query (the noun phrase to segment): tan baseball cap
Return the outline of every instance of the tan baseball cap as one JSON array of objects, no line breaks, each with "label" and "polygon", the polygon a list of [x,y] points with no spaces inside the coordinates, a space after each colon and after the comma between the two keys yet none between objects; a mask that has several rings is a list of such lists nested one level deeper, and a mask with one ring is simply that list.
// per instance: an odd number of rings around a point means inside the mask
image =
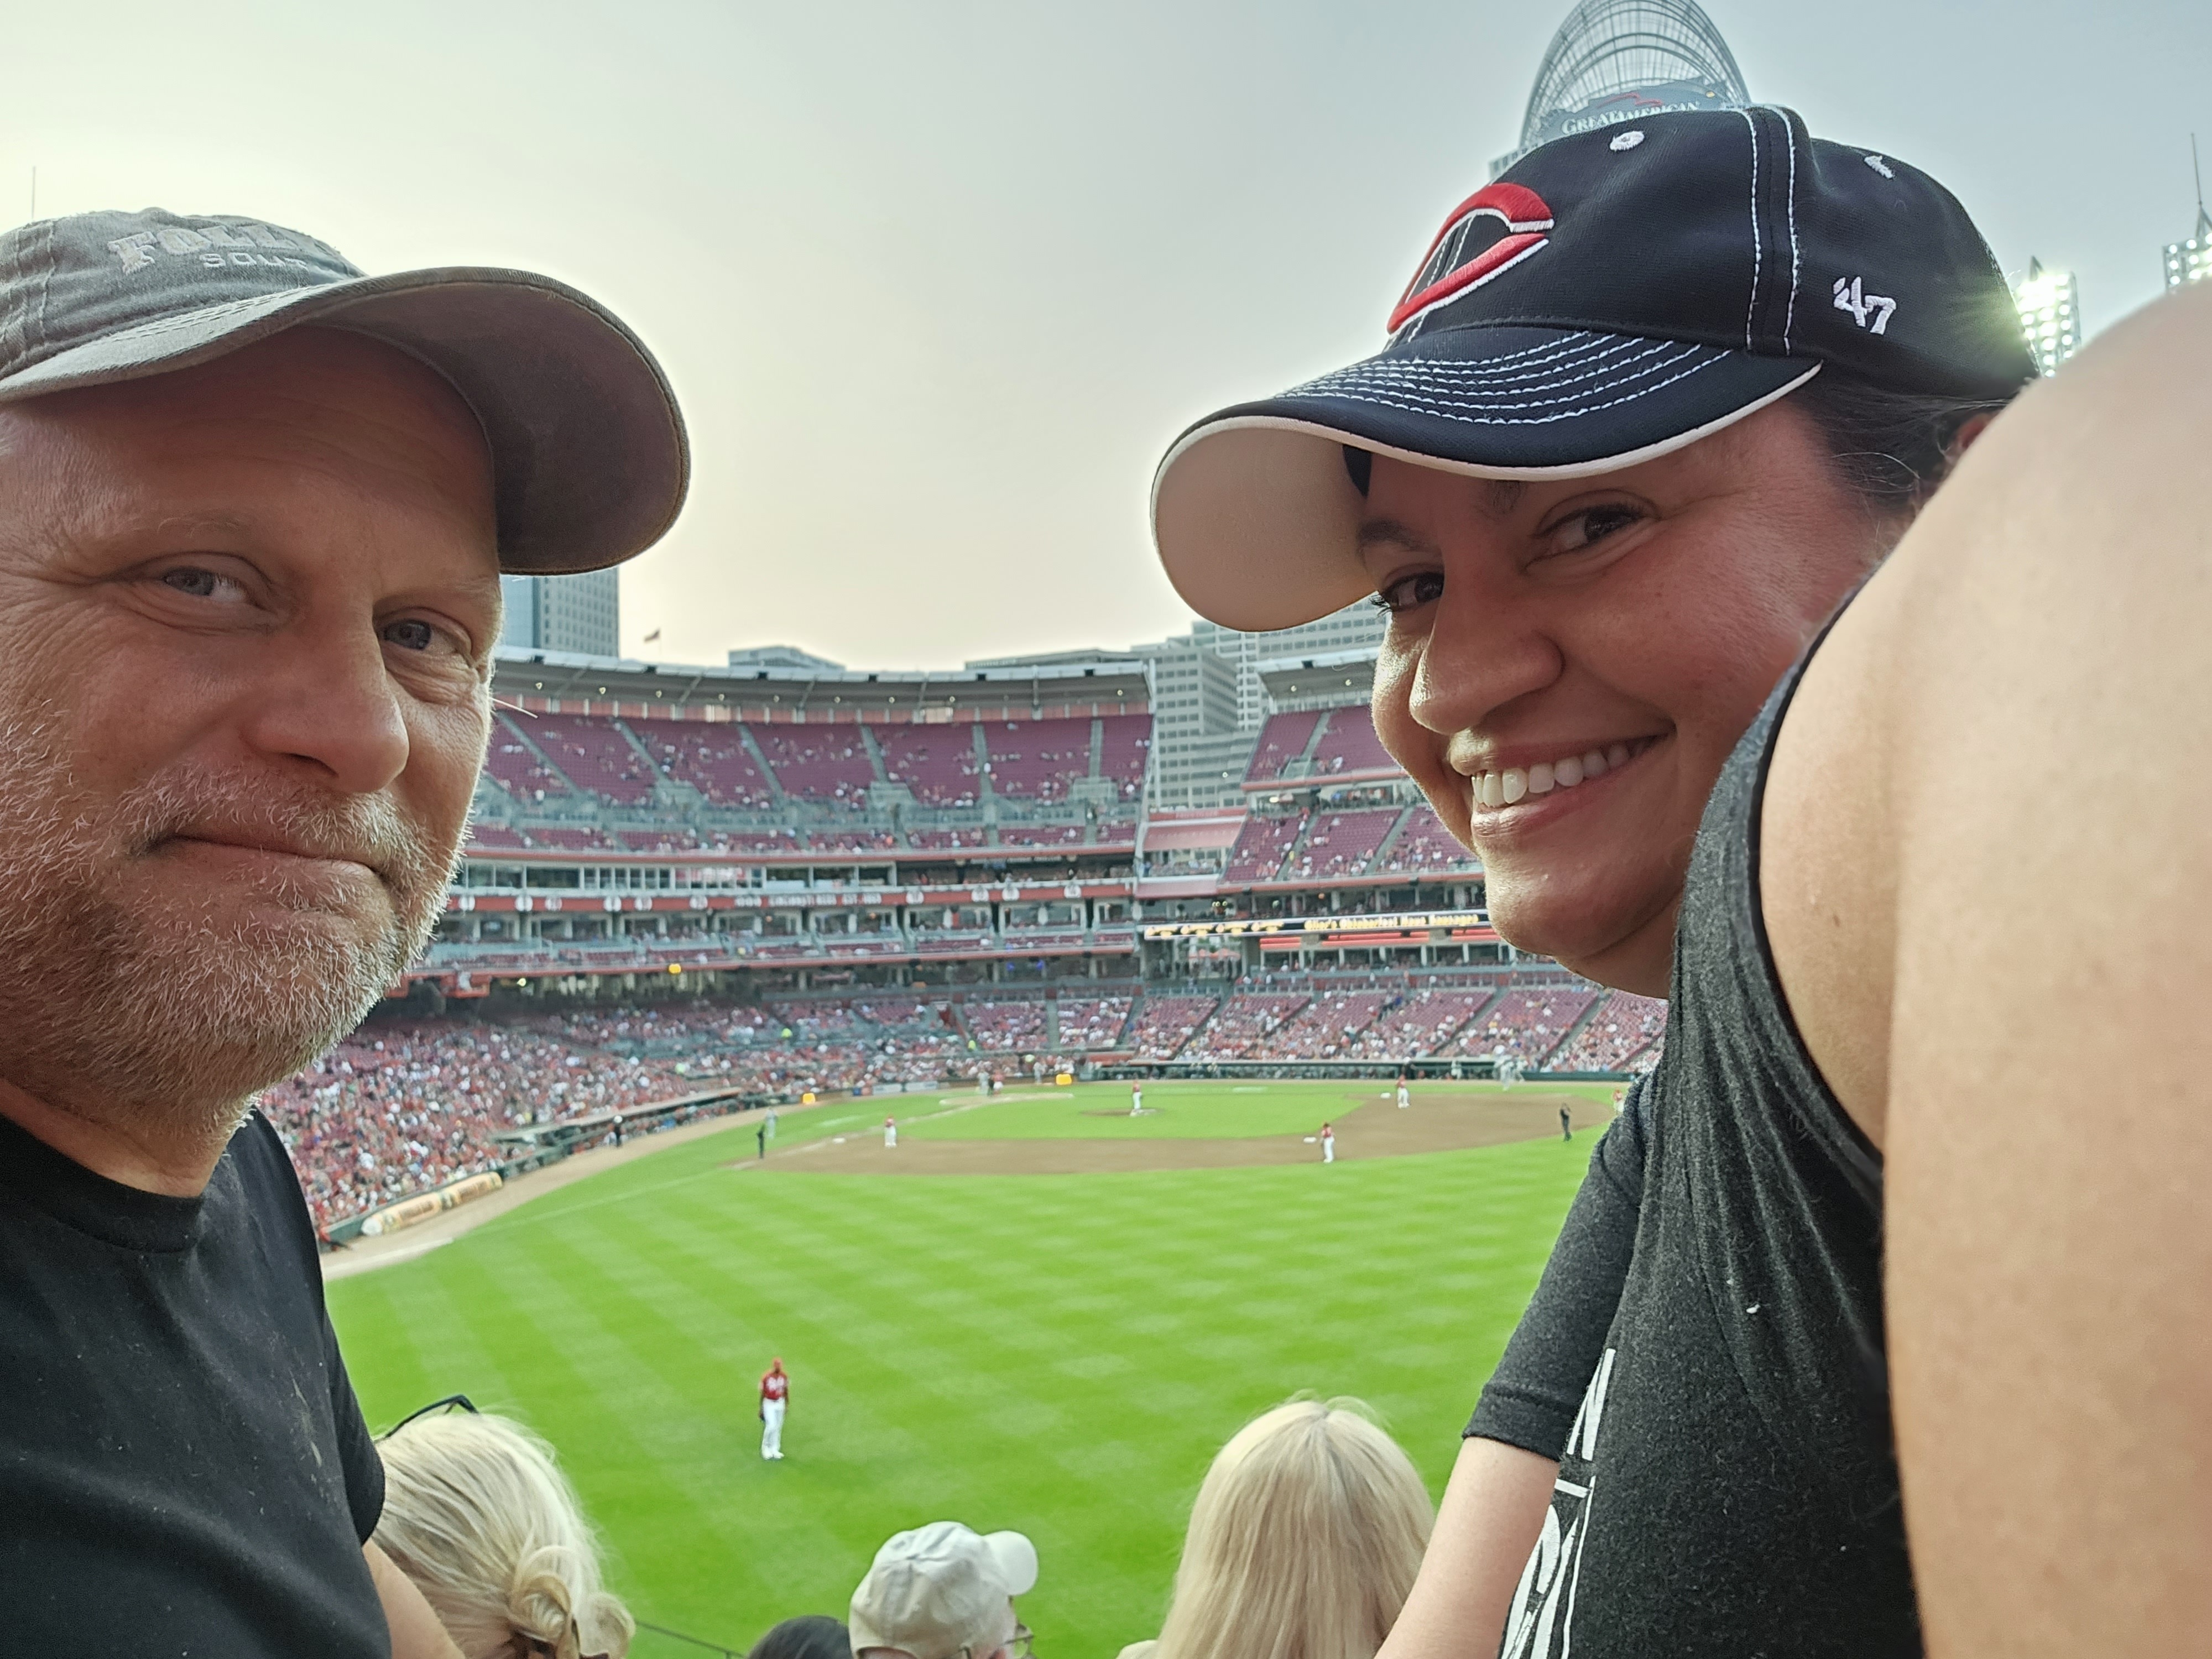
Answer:
[{"label": "tan baseball cap", "polygon": [[676,398],[657,360],[631,330],[599,301],[547,276],[503,268],[447,267],[368,276],[319,239],[246,216],[180,215],[153,210],[93,212],[26,224],[0,234],[0,405],[81,387],[114,384],[190,368],[303,324],[361,332],[409,354],[446,378],[477,415],[492,455],[501,569],[515,573],[575,573],[614,566],[653,545],[674,522],[689,486],[689,446]]},{"label": "tan baseball cap", "polygon": [[1038,1573],[1036,1548],[1026,1535],[1009,1530],[983,1535],[958,1522],[940,1520],[895,1535],[882,1547],[851,1601],[848,1621],[852,1647],[856,1654],[869,1649],[893,1649],[921,1659],[983,1659],[1010,1639],[1016,1626],[1010,1599],[1033,1589]]}]

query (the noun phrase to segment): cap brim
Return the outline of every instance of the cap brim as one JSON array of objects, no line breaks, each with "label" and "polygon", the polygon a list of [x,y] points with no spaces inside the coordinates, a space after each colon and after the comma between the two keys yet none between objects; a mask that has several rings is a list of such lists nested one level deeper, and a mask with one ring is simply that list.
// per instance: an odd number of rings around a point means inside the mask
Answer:
[{"label": "cap brim", "polygon": [[518,573],[570,573],[614,566],[653,545],[673,524],[689,486],[689,449],[680,411],[664,372],[643,343],[617,319],[585,295],[540,274],[494,268],[446,268],[404,272],[313,286],[160,318],[63,351],[0,383],[0,404],[175,371],[222,356],[287,329],[311,323],[356,331],[403,349],[441,374],[471,406],[483,427],[493,459],[502,569]]},{"label": "cap brim", "polygon": [[1156,544],[1172,585],[1199,615],[1243,631],[1266,631],[1316,620],[1373,592],[1354,547],[1364,502],[1344,464],[1345,446],[1468,476],[1510,479],[1569,478],[1619,471],[1687,446],[1783,397],[1819,371],[1815,362],[1756,356],[1720,346],[1543,328],[1485,327],[1442,331],[1270,399],[1231,407],[1191,427],[1170,450],[1154,477],[1152,507]]}]

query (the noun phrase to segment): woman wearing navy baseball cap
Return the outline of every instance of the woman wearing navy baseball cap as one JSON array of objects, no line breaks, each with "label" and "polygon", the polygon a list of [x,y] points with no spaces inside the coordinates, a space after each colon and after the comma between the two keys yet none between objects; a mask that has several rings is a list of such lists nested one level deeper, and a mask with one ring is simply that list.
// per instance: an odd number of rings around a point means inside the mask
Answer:
[{"label": "woman wearing navy baseball cap", "polygon": [[[1153,521],[1163,561],[1202,614],[1243,629],[1279,628],[1366,595],[1390,613],[1376,678],[1376,729],[1443,819],[1480,858],[1499,933],[1608,985],[1671,1000],[1667,1051],[1603,1141],[1540,1286],[1497,1374],[1483,1391],[1421,1577],[1384,1658],[2123,1650],[2156,1598],[2113,1589],[2141,1565],[2085,1547],[2087,1520],[2038,1508],[2074,1443],[2051,1433],[2003,1356],[2036,1350],[2030,1322],[2002,1316],[2033,1258],[2024,1215],[1986,1194],[2065,1212],[2071,1170],[2036,1143],[1963,1149],[1944,1114],[2039,1100],[2033,1082],[1959,1071],[1946,1045],[1991,1028],[1986,1003],[1966,1006],[1952,972],[2017,985],[2019,1008],[2055,995],[2003,878],[2051,812],[1990,806],[2036,767],[2057,764],[2039,733],[1994,741],[1960,713],[2067,669],[2022,642],[2063,621],[2050,592],[2100,594],[2081,549],[2140,512],[2094,517],[2145,408],[2203,400],[2212,378],[2212,305],[2160,307],[2178,364],[2137,347],[2139,392],[2096,417],[2067,417],[2080,369],[2008,421],[1933,518],[1890,558],[1952,465],[2035,374],[2006,284],[1960,205],[1927,175],[1884,154],[1811,139],[1800,119],[1773,107],[1661,114],[1547,143],[1454,209],[1389,316],[1378,355],[1270,400],[1243,404],[1186,432],[1161,464]],[[2161,1351],[2146,1373],[2098,1369],[2082,1347],[2083,1387],[2129,1400],[2151,1416],[2188,1372]],[[1975,874],[1923,869],[1917,908],[1903,902],[1913,848],[1941,837]],[[2055,1600],[2072,1560],[2105,1563],[2109,1584]],[[2021,516],[2007,501],[2070,480],[2051,511]],[[1991,617],[1998,668],[1963,678]],[[2027,1547],[1995,1547],[1977,1524],[2027,1525]],[[1924,1064],[1893,1073],[1890,1055],[1910,1027]],[[2100,739],[2131,753],[2159,719]],[[2105,1332],[2114,1355],[2140,1352],[2136,1328]],[[1954,1340],[1971,1326],[1987,1340],[1978,1364]],[[2000,597],[2039,582],[2045,609]],[[2069,1308],[2094,1327],[2109,1296]]]}]

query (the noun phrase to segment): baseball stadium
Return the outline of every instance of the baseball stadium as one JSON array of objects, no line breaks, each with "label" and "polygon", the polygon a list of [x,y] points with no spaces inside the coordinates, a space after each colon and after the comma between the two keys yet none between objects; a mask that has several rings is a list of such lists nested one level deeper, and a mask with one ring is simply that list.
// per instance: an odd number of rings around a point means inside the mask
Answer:
[{"label": "baseball stadium", "polygon": [[[510,578],[489,746],[435,936],[358,1030],[258,1102],[293,1158],[320,1242],[329,1313],[372,1431],[455,1403],[518,1419],[551,1445],[589,1516],[642,1659],[742,1655],[781,1620],[845,1610],[882,1540],[936,1516],[1026,1535],[1042,1564],[1019,1617],[1047,1659],[1103,1659],[1161,1631],[1200,1480],[1225,1440],[1284,1401],[1356,1396],[1407,1452],[1431,1495],[1443,1491],[1471,1409],[1522,1316],[1599,1142],[1667,1040],[1668,1004],[1598,985],[1503,940],[1490,921],[1483,871],[1386,749],[1369,711],[1384,620],[1366,604],[1273,634],[1205,623],[1154,644],[980,659],[953,671],[848,667],[777,645],[692,666],[617,655],[611,573]],[[1729,47],[1688,0],[1584,0],[1540,68],[1520,149],[1646,115],[1749,101]],[[1569,783],[1630,763],[1620,744],[1560,761]],[[549,625],[561,605],[602,608],[594,635]],[[762,1373],[788,1378],[769,1417]]]},{"label": "baseball stadium", "polygon": [[[1379,746],[1364,702],[1372,652],[1312,671],[1262,643],[1263,718],[1227,805],[1152,809],[1152,665],[1103,662],[928,676],[779,669],[698,671],[510,651],[471,838],[436,942],[384,1008],[325,1061],[265,1097],[330,1241],[331,1307],[373,1425],[453,1393],[526,1420],[557,1446],[606,1542],[644,1654],[740,1650],[790,1613],[838,1610],[878,1542],[927,1511],[1026,1532],[1048,1565],[1024,1615],[1056,1653],[1113,1653],[1161,1615],[1192,1494],[1214,1448],[1256,1412],[1300,1392],[1368,1400],[1440,1486],[1471,1402],[1524,1304],[1622,1082],[1656,1059],[1665,1004],[1600,989],[1502,945],[1484,921],[1482,877]],[[754,1381],[774,1356],[793,1378],[785,1458],[759,1456]],[[1433,1292],[1410,1322],[1381,1292],[1412,1275]]]}]

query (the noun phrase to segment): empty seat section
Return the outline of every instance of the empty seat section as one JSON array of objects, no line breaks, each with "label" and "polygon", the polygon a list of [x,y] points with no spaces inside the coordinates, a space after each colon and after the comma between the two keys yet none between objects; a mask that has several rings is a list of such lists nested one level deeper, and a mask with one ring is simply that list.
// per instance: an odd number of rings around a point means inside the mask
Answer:
[{"label": "empty seat section", "polygon": [[786,794],[817,803],[865,806],[868,786],[874,781],[874,770],[857,727],[849,726],[796,727],[754,726],[750,732]]},{"label": "empty seat section", "polygon": [[878,728],[876,735],[887,778],[908,786],[918,805],[937,807],[963,807],[975,805],[981,792],[971,724],[936,726],[892,726]]},{"label": "empty seat section", "polygon": [[611,718],[546,714],[534,720],[530,733],[538,744],[579,787],[620,804],[637,804],[651,799],[655,779],[654,770]]},{"label": "empty seat section", "polygon": [[1119,799],[1133,801],[1141,791],[1149,754],[1152,722],[1150,714],[1109,715],[1100,719],[1101,744],[1098,775],[1115,783]]},{"label": "empty seat section", "polygon": [[577,850],[614,850],[614,844],[599,830],[592,827],[561,826],[535,829],[526,832],[528,842],[536,848]]},{"label": "empty seat section", "polygon": [[497,785],[517,799],[532,802],[570,795],[568,781],[540,760],[504,714],[495,715],[483,769]]},{"label": "empty seat section", "polygon": [[1302,812],[1279,817],[1251,817],[1240,830],[1222,878],[1224,885],[1241,881],[1267,881],[1274,879],[1289,849],[1305,823],[1306,815]]},{"label": "empty seat section", "polygon": [[1084,827],[1079,824],[1056,826],[1001,826],[1000,833],[1000,844],[1006,847],[1035,848],[1081,845],[1084,839]]},{"label": "empty seat section", "polygon": [[1067,799],[1073,781],[1090,776],[1091,720],[1086,718],[1018,721],[989,721],[983,725],[990,760],[992,787],[996,793],[1007,798],[1052,802]]},{"label": "empty seat section", "polygon": [[1413,807],[1406,824],[1375,869],[1376,873],[1446,873],[1473,872],[1480,867],[1475,860],[1446,830],[1432,809],[1424,803]]},{"label": "empty seat section", "polygon": [[647,745],[663,770],[678,781],[693,786],[708,802],[723,806],[760,808],[772,804],[773,789],[748,750],[737,727],[732,725],[668,721],[640,721],[631,727]]},{"label": "empty seat section", "polygon": [[1276,714],[1269,719],[1261,733],[1247,775],[1248,781],[1258,782],[1280,779],[1286,765],[1304,754],[1323,711],[1310,710]]},{"label": "empty seat section", "polygon": [[1316,778],[1341,775],[1400,771],[1396,763],[1389,757],[1375,732],[1368,708],[1363,705],[1328,710],[1328,723],[1316,750],[1312,774]]},{"label": "empty seat section", "polygon": [[1398,808],[1316,814],[1303,846],[1297,851],[1285,874],[1286,878],[1325,879],[1360,874],[1400,815]]}]

